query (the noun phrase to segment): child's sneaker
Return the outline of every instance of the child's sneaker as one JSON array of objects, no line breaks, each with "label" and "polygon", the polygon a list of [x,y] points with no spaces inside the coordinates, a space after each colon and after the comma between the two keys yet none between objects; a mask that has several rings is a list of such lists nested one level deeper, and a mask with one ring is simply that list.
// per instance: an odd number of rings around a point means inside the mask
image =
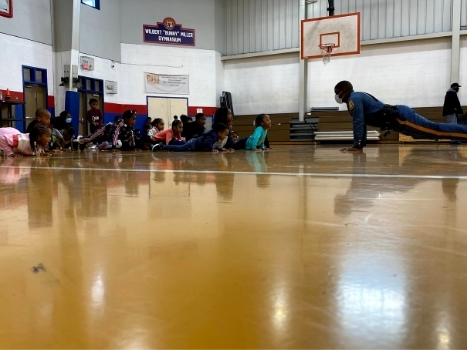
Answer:
[{"label": "child's sneaker", "polygon": [[162,143],[158,143],[152,146],[152,151],[155,152],[162,149],[163,145]]},{"label": "child's sneaker", "polygon": [[81,140],[82,136],[80,135],[78,136],[76,136],[78,137],[72,140],[73,143],[77,143],[81,144],[82,143]]}]

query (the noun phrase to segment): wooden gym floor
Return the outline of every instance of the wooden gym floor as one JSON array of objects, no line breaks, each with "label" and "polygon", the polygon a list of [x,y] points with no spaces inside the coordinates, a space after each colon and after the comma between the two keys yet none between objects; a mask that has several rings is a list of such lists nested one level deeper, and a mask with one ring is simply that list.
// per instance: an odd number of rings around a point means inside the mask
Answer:
[{"label": "wooden gym floor", "polygon": [[441,348],[467,348],[467,146],[417,145],[370,146],[362,154],[340,154],[337,146],[278,146],[269,153],[236,152],[232,154],[170,153],[76,153],[45,159],[0,159],[0,348]]}]

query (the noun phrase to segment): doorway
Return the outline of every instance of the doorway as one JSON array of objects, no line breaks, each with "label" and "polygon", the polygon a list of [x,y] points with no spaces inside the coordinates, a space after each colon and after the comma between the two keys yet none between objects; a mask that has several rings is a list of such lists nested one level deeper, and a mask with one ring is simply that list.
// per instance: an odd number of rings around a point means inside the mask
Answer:
[{"label": "doorway", "polygon": [[90,132],[90,128],[89,123],[87,120],[87,112],[90,108],[89,101],[94,98],[98,101],[98,108],[102,110],[102,97],[100,94],[94,93],[93,94],[81,91],[80,92],[80,103],[79,126],[79,135],[86,135]]},{"label": "doorway", "polygon": [[90,109],[89,102],[92,99],[96,99],[98,102],[98,107],[101,111],[102,115],[104,115],[104,109],[103,86],[103,80],[95,79],[82,76],[79,76],[80,86],[78,90],[80,94],[80,103],[79,122],[79,126],[78,135],[89,135],[90,131],[89,123],[87,120],[87,111]]},{"label": "doorway", "polygon": [[28,66],[23,66],[23,88],[26,117],[26,128],[35,118],[35,113],[38,108],[47,108],[47,70]]},{"label": "doorway", "polygon": [[188,98],[172,98],[152,97],[148,97],[147,100],[148,111],[148,115],[153,121],[155,118],[159,118],[163,119],[167,129],[170,127],[174,119],[175,115],[179,117],[183,114],[188,115]]}]

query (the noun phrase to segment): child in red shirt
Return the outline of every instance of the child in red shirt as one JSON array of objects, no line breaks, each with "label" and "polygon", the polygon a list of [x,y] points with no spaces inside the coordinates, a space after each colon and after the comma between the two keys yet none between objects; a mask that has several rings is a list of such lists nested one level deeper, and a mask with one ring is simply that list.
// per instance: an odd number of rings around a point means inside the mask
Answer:
[{"label": "child in red shirt", "polygon": [[96,132],[99,127],[103,125],[103,117],[101,112],[98,108],[98,101],[93,98],[89,100],[89,104],[91,109],[87,111],[87,120],[90,124],[90,133],[93,134]]}]

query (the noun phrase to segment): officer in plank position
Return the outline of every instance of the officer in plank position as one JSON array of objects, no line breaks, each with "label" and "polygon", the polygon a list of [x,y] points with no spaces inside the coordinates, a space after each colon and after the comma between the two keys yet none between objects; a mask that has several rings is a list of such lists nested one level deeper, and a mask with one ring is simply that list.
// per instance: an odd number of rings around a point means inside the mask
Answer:
[{"label": "officer in plank position", "polygon": [[366,146],[367,136],[367,130],[366,125],[378,127],[382,130],[393,130],[400,133],[417,138],[467,140],[467,125],[449,124],[436,123],[428,120],[418,114],[408,106],[401,105],[393,106],[385,104],[369,94],[362,92],[355,92],[351,83],[347,81],[341,81],[334,88],[336,102],[340,104],[345,103],[353,119],[353,125],[354,143],[352,148],[345,148],[340,150],[343,152],[357,152],[362,150]]}]

